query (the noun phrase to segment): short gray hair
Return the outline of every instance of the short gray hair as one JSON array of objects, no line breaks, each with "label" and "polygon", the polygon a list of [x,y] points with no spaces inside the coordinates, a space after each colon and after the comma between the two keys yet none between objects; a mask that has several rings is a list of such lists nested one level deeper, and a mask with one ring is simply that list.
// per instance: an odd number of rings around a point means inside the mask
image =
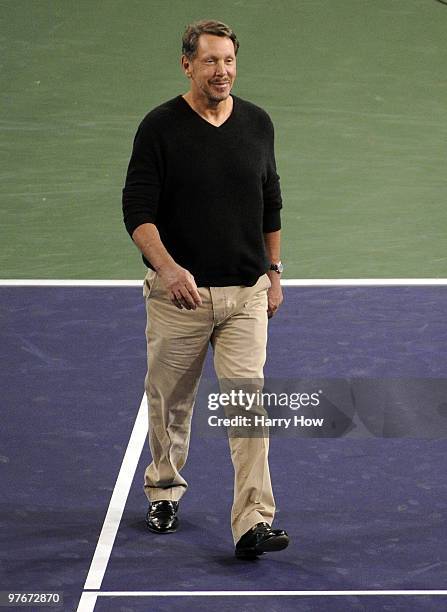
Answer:
[{"label": "short gray hair", "polygon": [[235,54],[237,54],[240,45],[235,33],[230,27],[223,23],[215,20],[201,20],[188,25],[186,28],[182,38],[182,54],[191,60],[195,57],[197,53],[198,41],[201,34],[210,34],[223,37],[227,37],[231,39],[234,46]]}]

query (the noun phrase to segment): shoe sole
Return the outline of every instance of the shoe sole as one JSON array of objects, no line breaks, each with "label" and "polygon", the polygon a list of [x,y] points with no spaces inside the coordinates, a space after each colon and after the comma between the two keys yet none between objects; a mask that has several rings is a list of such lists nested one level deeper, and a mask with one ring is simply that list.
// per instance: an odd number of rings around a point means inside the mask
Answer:
[{"label": "shoe sole", "polygon": [[177,531],[178,531],[178,527],[176,527],[164,530],[158,530],[153,528],[146,524],[147,529],[152,532],[158,534],[173,533]]},{"label": "shoe sole", "polygon": [[172,533],[176,532],[179,528],[179,522],[177,519],[174,524],[174,525],[167,529],[160,530],[152,527],[149,522],[146,521],[146,526],[149,531],[159,534]]},{"label": "shoe sole", "polygon": [[235,552],[235,557],[243,559],[254,559],[259,556],[267,552],[272,552],[279,551],[284,549],[288,547],[289,541],[289,537],[286,535],[283,535],[270,538],[261,543],[253,549],[237,550]]},{"label": "shoe sole", "polygon": [[270,538],[265,541],[260,543],[255,549],[264,552],[270,552],[279,551],[284,549],[288,546],[289,542],[289,537],[286,535],[281,535],[274,537]]}]

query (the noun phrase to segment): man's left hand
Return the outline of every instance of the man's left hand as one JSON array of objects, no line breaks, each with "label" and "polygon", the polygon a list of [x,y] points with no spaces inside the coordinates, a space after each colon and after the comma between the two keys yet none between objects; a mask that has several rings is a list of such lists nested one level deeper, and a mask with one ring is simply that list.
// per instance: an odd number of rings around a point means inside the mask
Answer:
[{"label": "man's left hand", "polygon": [[268,290],[267,294],[268,298],[268,307],[267,311],[268,315],[268,318],[271,318],[276,312],[282,303],[283,301],[283,295],[281,286],[280,281],[280,276],[275,272],[268,274],[271,281],[271,286]]}]

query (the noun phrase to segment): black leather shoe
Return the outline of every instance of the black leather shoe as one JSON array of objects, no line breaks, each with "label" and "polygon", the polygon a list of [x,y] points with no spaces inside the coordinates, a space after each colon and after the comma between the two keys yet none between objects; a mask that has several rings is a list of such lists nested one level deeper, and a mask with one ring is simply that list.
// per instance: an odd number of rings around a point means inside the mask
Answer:
[{"label": "black leather shoe", "polygon": [[270,526],[265,521],[257,524],[244,534],[236,544],[235,552],[236,558],[249,559],[253,559],[266,552],[278,551],[286,548],[289,543],[289,538],[287,533],[283,530],[278,529],[272,530]]},{"label": "black leather shoe", "polygon": [[156,533],[169,533],[177,531],[178,527],[178,518],[176,514],[178,510],[179,501],[162,500],[150,502],[149,509],[146,516],[146,524],[149,530]]}]

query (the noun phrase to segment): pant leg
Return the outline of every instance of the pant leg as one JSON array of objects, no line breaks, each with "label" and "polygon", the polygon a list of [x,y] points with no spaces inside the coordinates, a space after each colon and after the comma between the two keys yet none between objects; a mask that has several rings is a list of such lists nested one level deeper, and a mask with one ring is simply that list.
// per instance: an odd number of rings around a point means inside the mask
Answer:
[{"label": "pant leg", "polygon": [[[214,363],[217,376],[222,381],[233,381],[237,379],[252,380],[262,389],[263,379],[263,368],[266,357],[267,329],[267,292],[270,282],[267,275],[263,275],[254,287],[225,287],[226,298],[232,313],[215,328],[211,340],[214,351]],[[258,522],[266,522],[271,525],[274,517],[275,507],[268,462],[269,441],[268,428],[264,427],[261,435],[253,437],[229,437],[230,450],[235,473],[234,488],[234,497],[231,515],[231,525],[234,542],[238,541],[242,535]]]},{"label": "pant leg", "polygon": [[146,495],[150,501],[165,499],[178,501],[187,489],[187,483],[180,473],[186,461],[189,448],[191,421],[194,403],[212,329],[212,307],[209,291],[204,288],[199,290],[204,304],[195,310],[179,309],[171,303],[167,292],[161,287],[155,272],[149,271],[145,281],[147,319],[146,336],[147,340],[148,368],[145,383],[148,404],[149,426],[149,444],[152,456],[152,461],[145,471],[144,488]]}]

